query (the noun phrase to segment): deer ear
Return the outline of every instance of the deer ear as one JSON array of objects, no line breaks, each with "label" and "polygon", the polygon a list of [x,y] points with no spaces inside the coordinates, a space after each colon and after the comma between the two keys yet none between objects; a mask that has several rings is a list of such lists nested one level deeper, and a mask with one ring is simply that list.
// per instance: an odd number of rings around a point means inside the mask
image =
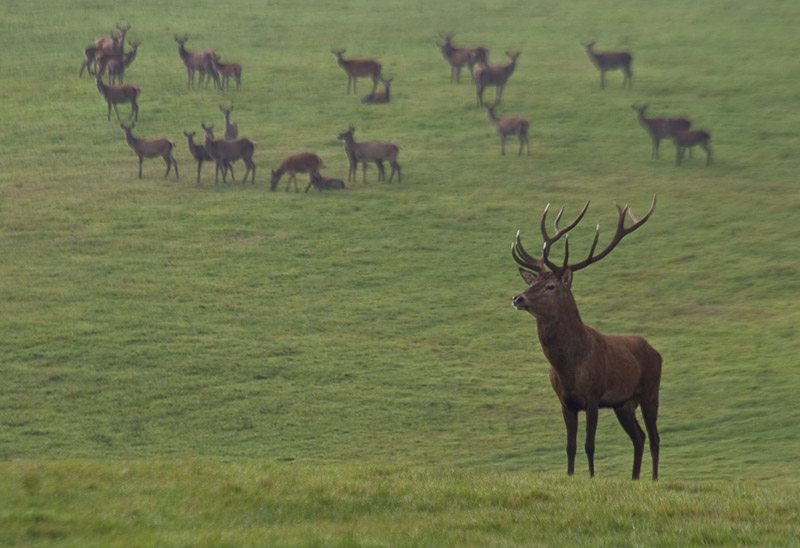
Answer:
[{"label": "deer ear", "polygon": [[560,278],[561,283],[568,289],[570,289],[573,278],[573,273],[571,269],[567,267],[562,271]]},{"label": "deer ear", "polygon": [[522,277],[528,285],[529,285],[533,284],[536,279],[536,275],[533,273],[529,271],[519,267],[519,271]]}]

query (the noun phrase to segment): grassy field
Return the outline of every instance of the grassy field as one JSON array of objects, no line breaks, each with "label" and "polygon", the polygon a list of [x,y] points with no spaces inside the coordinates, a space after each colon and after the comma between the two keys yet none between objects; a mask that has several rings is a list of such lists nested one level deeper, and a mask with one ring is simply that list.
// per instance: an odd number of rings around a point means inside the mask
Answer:
[{"label": "grassy field", "polygon": [[[566,2],[252,2],[138,2],[134,8],[108,2],[5,1],[0,6],[0,55],[5,76],[0,87],[0,257],[0,544],[11,546],[685,546],[690,545],[791,546],[798,536],[800,443],[798,301],[800,293],[799,89],[795,33],[800,7],[796,2],[673,2],[656,6],[628,0]],[[576,478],[567,478],[564,427],[531,317],[511,308],[511,297],[525,288],[508,248],[518,228],[529,250],[540,245],[538,221],[547,202],[576,215],[587,199],[593,204],[571,238],[571,257],[588,252],[595,223],[607,239],[616,221],[615,201],[645,212],[654,193],[659,197],[654,217],[602,262],[576,274],[573,289],[584,321],[606,333],[641,333],[662,353],[660,482],[630,483],[631,444],[610,412],[601,412],[593,482],[579,449]],[[162,160],[145,160],[143,180],[113,113],[110,123],[92,78],[78,78],[83,48],[116,24],[131,24],[128,38],[142,45],[125,81],[142,87],[136,136],[173,138],[182,177],[165,179]],[[353,124],[356,139],[399,142],[403,184],[376,183],[374,166],[345,192],[269,192],[269,174],[291,152],[314,151],[325,159],[323,174],[344,178],[348,165],[337,134]],[[455,44],[485,44],[498,64],[508,49],[522,52],[496,113],[529,117],[532,156],[517,157],[513,138],[506,157],[465,73],[457,86],[435,43],[440,32],[455,32]],[[201,121],[223,127],[219,104],[233,104],[240,135],[257,140],[255,184],[214,185],[212,166],[205,166],[200,186],[182,131],[200,131]],[[706,168],[701,151],[676,168],[672,143],[663,142],[660,160],[650,160],[651,141],[636,120],[631,104],[649,103],[649,115],[685,115],[712,134],[713,163]],[[173,34],[188,35],[187,49],[211,49],[244,65],[242,90],[188,89]],[[391,104],[366,106],[358,100],[371,87],[362,79],[356,95],[346,95],[346,77],[329,50],[345,48],[351,57],[377,57],[393,80]],[[594,39],[598,48],[633,51],[633,89],[621,89],[622,74],[609,72],[604,90],[580,43]]]}]

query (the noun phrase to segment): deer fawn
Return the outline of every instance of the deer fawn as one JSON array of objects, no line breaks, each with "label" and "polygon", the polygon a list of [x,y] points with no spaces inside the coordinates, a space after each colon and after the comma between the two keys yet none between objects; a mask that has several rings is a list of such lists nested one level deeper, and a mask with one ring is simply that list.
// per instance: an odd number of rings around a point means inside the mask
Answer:
[{"label": "deer fawn", "polygon": [[290,173],[286,189],[287,193],[293,181],[294,183],[296,192],[299,192],[296,179],[296,173],[309,173],[312,181],[314,174],[318,175],[320,170],[323,166],[323,161],[318,155],[311,153],[301,153],[287,157],[277,171],[273,170],[271,177],[271,191],[275,190],[281,177],[286,172]]},{"label": "deer fawn", "polygon": [[220,89],[224,89],[229,86],[229,81],[230,77],[233,77],[236,85],[236,89],[239,90],[241,86],[242,65],[234,62],[228,63],[220,62],[215,56],[210,57],[214,70],[221,76]]},{"label": "deer fawn", "polygon": [[228,140],[236,139],[238,136],[238,124],[230,121],[230,112],[234,109],[233,105],[229,108],[226,109],[223,105],[219,105],[220,110],[224,115],[225,130],[225,134],[224,138]]},{"label": "deer fawn", "polygon": [[[254,184],[254,177],[256,168],[252,158],[255,150],[256,142],[248,138],[240,138],[233,140],[214,140],[213,126],[207,126],[203,123],[201,123],[205,136],[204,146],[210,157],[215,160],[216,165],[215,174],[215,184],[217,184],[219,172],[222,171],[223,177],[223,184],[226,184],[226,165],[228,166],[233,162],[241,158],[244,162],[246,166],[246,171],[242,182],[246,182],[248,174],[252,173],[251,180],[251,184]],[[233,171],[231,171],[233,178]]]},{"label": "deer fawn", "polygon": [[506,138],[510,135],[517,135],[520,142],[520,146],[518,156],[520,156],[524,145],[527,149],[527,154],[530,155],[528,136],[529,121],[525,118],[519,117],[496,117],[494,111],[494,106],[486,108],[488,117],[496,129],[501,138],[501,155],[505,155],[505,148]]},{"label": "deer fawn", "polygon": [[389,78],[384,81],[384,91],[379,91],[373,92],[365,96],[360,101],[365,104],[377,104],[388,103],[390,100],[390,86],[393,78]]},{"label": "deer fawn", "polygon": [[605,89],[605,72],[610,70],[621,69],[624,75],[622,87],[625,87],[627,82],[629,88],[632,87],[632,72],[631,70],[632,56],[628,51],[612,52],[595,52],[593,49],[595,41],[586,44],[582,44],[586,49],[587,54],[594,65],[600,70],[601,76],[601,88]]},{"label": "deer fawn", "polygon": [[496,96],[494,106],[497,106],[500,102],[504,88],[508,79],[515,69],[517,59],[521,52],[505,52],[511,61],[507,65],[497,66],[490,66],[483,64],[476,64],[473,70],[474,81],[476,86],[477,103],[479,107],[484,105],[483,94],[486,87],[491,86],[496,86]]},{"label": "deer fawn", "polygon": [[[595,435],[599,408],[613,408],[620,424],[634,444],[633,479],[639,479],[645,436],[636,418],[635,411],[640,404],[649,440],[653,479],[657,479],[660,440],[657,425],[662,358],[641,336],[604,335],[582,322],[571,289],[573,273],[600,260],[610,253],[623,237],[642,226],[650,217],[655,207],[655,195],[651,208],[640,221],[628,208],[617,205],[619,216],[615,235],[603,251],[594,255],[600,233],[598,227],[588,257],[579,263],[569,264],[567,238],[564,245],[564,263],[560,267],[549,260],[552,245],[579,223],[588,208],[588,202],[575,220],[562,230],[557,227],[564,208],[556,216],[554,236],[549,236],[545,226],[549,204],[544,211],[540,226],[544,241],[543,258],[533,258],[522,247],[518,232],[512,248],[512,257],[521,265],[520,274],[530,287],[513,298],[513,306],[534,316],[542,349],[550,364],[549,373],[551,383],[561,403],[567,434],[568,475],[573,475],[577,443],[578,413],[585,410],[587,423],[585,448],[588,460],[590,477],[594,475]],[[626,212],[634,222],[630,227],[625,228]]]},{"label": "deer fawn", "polygon": [[440,33],[443,42],[438,44],[444,57],[451,66],[451,84],[455,79],[456,83],[460,83],[460,74],[462,67],[466,65],[469,67],[470,74],[474,83],[473,70],[475,63],[488,64],[489,49],[481,46],[470,48],[453,47],[452,42],[453,34],[444,35]]},{"label": "deer fawn", "polygon": [[685,117],[667,118],[645,118],[645,112],[647,104],[640,106],[632,105],[633,110],[637,111],[637,116],[640,123],[651,137],[653,145],[651,159],[658,159],[660,140],[663,138],[670,137],[673,132],[687,130],[691,127],[691,121]]},{"label": "deer fawn", "polygon": [[103,82],[99,71],[95,75],[97,88],[107,103],[108,107],[108,119],[110,122],[110,113],[112,105],[119,120],[120,119],[117,104],[126,102],[131,104],[131,113],[129,118],[133,118],[138,122],[138,105],[136,101],[140,92],[140,87],[131,85],[115,86],[106,86]]},{"label": "deer fawn", "polygon": [[175,143],[171,140],[162,138],[152,139],[136,138],[132,136],[132,130],[135,125],[133,122],[130,127],[120,124],[125,133],[127,143],[139,158],[139,178],[142,179],[142,165],[144,157],[151,158],[161,156],[164,160],[167,166],[165,177],[167,177],[173,165],[175,169],[176,179],[179,179],[178,166],[173,156],[173,151],[175,147]]},{"label": "deer fawn", "polygon": [[347,187],[346,183],[340,179],[326,177],[322,177],[319,173],[312,173],[310,179],[309,185],[305,188],[306,194],[313,185],[318,191],[338,189],[346,189]]},{"label": "deer fawn", "polygon": [[376,90],[378,81],[383,79],[381,76],[382,67],[380,63],[373,59],[352,59],[346,60],[342,58],[342,54],[347,50],[330,50],[336,56],[339,66],[348,74],[347,94],[350,94],[350,86],[352,81],[353,93],[356,93],[356,86],[357,78],[367,76],[371,78],[373,82],[372,93]]},{"label": "deer fawn", "polygon": [[379,171],[378,181],[386,179],[382,163],[387,160],[393,168],[388,181],[390,184],[396,171],[398,175],[398,182],[401,182],[401,170],[397,162],[400,146],[391,142],[364,142],[356,143],[353,136],[355,129],[351,124],[347,130],[339,134],[337,138],[344,141],[344,147],[350,162],[350,168],[348,174],[348,181],[355,180],[358,161],[363,163],[363,173],[362,182],[366,183],[366,163],[371,162],[377,163]]},{"label": "deer fawn", "polygon": [[684,131],[675,131],[670,135],[677,148],[676,157],[676,165],[680,165],[682,161],[687,147],[691,151],[691,147],[698,146],[704,150],[707,156],[706,161],[706,165],[710,164],[712,155],[710,147],[710,133],[704,130],[688,130]]}]

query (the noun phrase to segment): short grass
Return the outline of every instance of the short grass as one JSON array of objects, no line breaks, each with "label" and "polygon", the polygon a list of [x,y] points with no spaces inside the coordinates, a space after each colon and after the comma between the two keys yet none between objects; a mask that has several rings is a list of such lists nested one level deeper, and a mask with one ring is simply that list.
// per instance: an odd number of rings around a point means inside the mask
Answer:
[{"label": "short grass", "polygon": [[[436,545],[586,545],[786,545],[797,536],[800,412],[796,406],[800,219],[797,61],[794,36],[800,8],[795,2],[613,2],[289,2],[137,2],[134,9],[119,3],[11,1],[0,3],[0,55],[5,76],[0,87],[0,257],[0,456],[3,473],[0,516],[8,545],[264,545],[378,546]],[[577,479],[565,479],[564,427],[531,319],[510,307],[510,298],[524,287],[508,249],[517,228],[529,250],[539,246],[538,220],[548,201],[573,216],[587,199],[593,206],[571,240],[573,257],[586,252],[596,223],[606,239],[615,221],[614,200],[643,213],[655,193],[659,201],[653,218],[602,262],[576,275],[574,290],[584,320],[603,331],[642,333],[665,357],[661,396],[662,482],[630,485],[631,445],[610,413],[600,413],[596,482],[585,481],[586,461],[579,452]],[[133,134],[174,138],[182,178],[164,179],[161,160],[147,160],[139,181],[137,162],[89,77],[78,78],[83,48],[117,22],[133,25],[128,37],[142,44],[125,80],[141,86],[140,117]],[[497,113],[530,118],[532,157],[499,154],[499,143],[466,78],[455,86],[435,43],[440,32],[455,32],[455,44],[486,44],[499,64],[506,49],[523,51]],[[402,144],[403,184],[376,183],[374,166],[345,192],[269,192],[269,174],[289,153],[310,150],[325,158],[325,175],[344,177],[348,166],[337,134],[353,123],[357,139],[390,139]],[[258,141],[256,185],[214,185],[211,166],[198,186],[182,132],[222,123],[220,103],[232,104],[241,134]],[[682,114],[712,133],[714,162],[707,168],[700,153],[676,168],[672,143],[663,142],[661,160],[650,160],[650,142],[630,106],[648,102],[651,115]],[[211,48],[244,65],[242,91],[189,90],[173,34],[189,34],[189,49]],[[346,78],[329,51],[346,47],[345,57],[378,57],[393,80],[393,103],[366,107],[357,100],[370,89],[363,79],[357,95],[345,95]],[[622,90],[620,73],[609,73],[604,91],[579,42],[593,39],[601,49],[627,48],[634,52],[633,90]]]}]

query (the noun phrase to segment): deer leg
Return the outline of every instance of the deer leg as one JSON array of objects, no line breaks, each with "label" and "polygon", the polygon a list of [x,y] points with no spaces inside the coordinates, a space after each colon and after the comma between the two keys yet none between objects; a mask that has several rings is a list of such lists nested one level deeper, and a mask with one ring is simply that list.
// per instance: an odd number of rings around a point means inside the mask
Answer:
[{"label": "deer leg", "polygon": [[171,169],[172,165],[172,161],[168,154],[164,154],[162,157],[167,167],[165,175],[165,179],[168,175]]},{"label": "deer leg", "polygon": [[232,163],[226,160],[224,162],[224,169],[229,170],[231,174],[233,184],[234,182],[235,184],[235,176],[234,171],[232,165]]},{"label": "deer leg", "polygon": [[506,136],[505,134],[501,134],[501,155],[505,155],[505,148]]},{"label": "deer leg", "polygon": [[707,155],[706,165],[710,165],[711,161],[711,151],[710,146],[706,144],[702,144],[701,146],[705,151]]},{"label": "deer leg", "polygon": [[170,151],[170,158],[175,169],[176,175],[176,180],[179,179],[178,165],[172,154],[172,151]]},{"label": "deer leg", "polygon": [[635,417],[635,412],[626,406],[614,409],[615,413],[620,424],[632,440],[634,447],[634,458],[632,475],[632,479],[636,480],[639,479],[643,452],[644,448],[644,433]]},{"label": "deer leg", "polygon": [[577,440],[578,418],[577,413],[569,409],[562,403],[562,412],[566,427],[567,433],[567,445],[568,469],[568,475],[574,475],[574,466],[577,447]]},{"label": "deer leg", "polygon": [[590,477],[594,477],[594,462],[595,440],[596,430],[598,419],[598,404],[593,402],[587,406],[586,413],[587,424],[586,427],[586,433],[585,450],[589,466]]},{"label": "deer leg", "polygon": [[378,181],[385,181],[386,179],[384,166],[382,161],[377,161],[376,164],[379,170]]},{"label": "deer leg", "polygon": [[365,184],[366,182],[366,171],[367,163],[365,160],[362,164],[362,183]]},{"label": "deer leg", "polygon": [[601,70],[601,89],[604,89],[605,87],[605,71]]},{"label": "deer leg", "polygon": [[681,145],[677,145],[676,154],[676,166],[679,166],[681,162],[683,155],[684,149]]},{"label": "deer leg", "polygon": [[138,104],[134,99],[131,103],[132,110],[131,114],[134,118],[135,121],[138,121]]},{"label": "deer leg", "polygon": [[139,158],[139,171],[138,175],[139,179],[142,179],[142,172],[143,156],[140,155]]},{"label": "deer leg", "polygon": [[656,391],[655,396],[643,398],[641,404],[642,413],[648,436],[653,469],[652,476],[653,480],[656,480],[658,476],[658,465],[659,457],[660,439],[657,427],[658,409],[658,394]]},{"label": "deer leg", "polygon": [[392,175],[390,175],[390,181],[391,183],[391,178],[395,170],[396,169],[398,177],[398,183],[401,183],[401,170],[399,165],[395,160],[392,165],[393,171],[392,170]]},{"label": "deer leg", "polygon": [[200,176],[202,164],[203,161],[202,158],[198,160],[197,175],[197,185],[200,185]]},{"label": "deer leg", "polygon": [[651,159],[658,159],[659,152],[660,138],[656,136],[654,136],[652,140],[653,146],[652,148]]}]

